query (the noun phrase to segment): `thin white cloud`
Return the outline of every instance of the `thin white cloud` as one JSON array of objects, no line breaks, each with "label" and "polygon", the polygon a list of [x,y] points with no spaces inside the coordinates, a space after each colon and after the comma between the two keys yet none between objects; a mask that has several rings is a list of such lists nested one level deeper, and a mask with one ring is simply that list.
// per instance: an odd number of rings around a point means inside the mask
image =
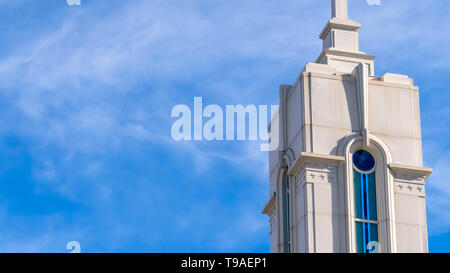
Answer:
[{"label": "thin white cloud", "polygon": [[[110,167],[102,156],[132,148],[139,150],[151,145],[161,147],[175,164],[184,164],[183,173],[199,176],[221,164],[234,167],[235,171],[253,178],[263,193],[268,186],[267,154],[259,152],[258,143],[210,145],[203,143],[174,143],[165,127],[171,121],[169,115],[171,107],[176,104],[190,102],[193,96],[200,95],[212,103],[246,104],[263,102],[276,104],[277,85],[283,80],[292,82],[306,62],[315,60],[322,48],[318,35],[329,16],[329,4],[321,1],[232,1],[219,2],[165,1],[120,1],[120,7],[104,14],[101,1],[84,6],[77,13],[61,12],[61,23],[47,28],[45,35],[25,40],[0,60],[0,95],[9,105],[0,121],[2,134],[15,133],[31,139],[30,153],[36,163],[32,166],[35,176],[67,198],[94,206],[99,215],[105,215],[104,221],[114,217],[117,209],[110,206],[123,189],[112,182],[98,179],[98,175],[105,174]],[[444,45],[447,40],[448,20],[419,12],[417,6],[422,10],[435,10],[434,2],[402,0],[398,1],[383,1],[383,5],[375,9],[360,1],[360,6],[351,10],[352,17],[364,24],[361,33],[362,50],[370,54],[381,54],[376,65],[384,70],[402,64],[408,67],[411,55],[417,64],[430,60],[425,54],[431,54],[434,69],[448,67],[450,57]],[[438,219],[450,219],[446,213],[449,188],[441,177],[447,172],[443,161],[434,163],[435,173],[430,181],[430,213]],[[129,186],[131,195],[122,199],[151,210],[154,199],[149,199],[149,195],[154,189]],[[262,230],[261,218],[242,215],[238,219],[258,229],[248,230],[229,245],[228,250],[243,244],[237,240]],[[29,238],[30,242],[43,241],[45,245],[28,248],[24,245],[10,245],[5,249],[41,249],[53,244],[53,240]],[[115,226],[110,234],[133,234],[132,226],[120,227]],[[429,224],[434,230],[446,230],[450,224],[443,220],[438,224],[432,219]],[[234,232],[230,228],[217,237],[219,241]],[[186,218],[183,225],[191,229],[195,224]],[[205,217],[213,217],[216,212],[205,209]],[[246,228],[235,223],[234,227],[241,231]],[[159,192],[170,194],[169,190],[162,188]],[[417,67],[418,73],[425,68]],[[192,214],[196,213],[194,204]]]}]

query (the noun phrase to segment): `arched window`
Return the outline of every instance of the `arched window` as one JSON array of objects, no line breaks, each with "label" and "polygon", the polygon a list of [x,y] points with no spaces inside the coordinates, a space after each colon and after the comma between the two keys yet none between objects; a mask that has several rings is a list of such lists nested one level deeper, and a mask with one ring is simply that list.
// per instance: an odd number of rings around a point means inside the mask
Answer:
[{"label": "arched window", "polygon": [[376,185],[375,167],[376,163],[374,158],[367,150],[358,150],[353,155],[353,164],[355,217],[356,239],[356,249],[358,253],[368,253],[372,252],[372,246],[377,247],[373,244],[378,244],[378,219],[377,208]]},{"label": "arched window", "polygon": [[289,179],[286,173],[283,175],[282,182],[282,205],[283,213],[282,211],[283,221],[283,249],[284,253],[290,253],[291,249],[290,243],[291,239],[290,232],[290,192]]}]

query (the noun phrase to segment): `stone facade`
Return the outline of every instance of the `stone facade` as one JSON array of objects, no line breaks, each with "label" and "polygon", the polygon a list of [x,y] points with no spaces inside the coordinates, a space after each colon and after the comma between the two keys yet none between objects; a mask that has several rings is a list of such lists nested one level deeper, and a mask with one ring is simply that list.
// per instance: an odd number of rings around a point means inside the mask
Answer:
[{"label": "stone facade", "polygon": [[[381,252],[428,252],[425,201],[425,181],[431,173],[431,169],[423,167],[419,99],[419,90],[408,76],[388,73],[380,77],[374,75],[374,57],[359,51],[358,34],[361,25],[347,18],[347,0],[332,0],[332,18],[326,25],[320,36],[323,41],[323,50],[316,62],[307,64],[293,85],[281,85],[279,91],[280,98],[279,121],[279,128],[269,128],[280,132],[280,149],[269,153],[270,177],[270,199],[263,211],[270,216],[270,231],[271,252],[356,252],[356,247],[352,153],[361,149],[368,151],[375,157],[376,186],[378,219],[378,244],[375,249]],[[282,207],[286,205],[281,182],[285,177],[289,182],[288,214]]]}]

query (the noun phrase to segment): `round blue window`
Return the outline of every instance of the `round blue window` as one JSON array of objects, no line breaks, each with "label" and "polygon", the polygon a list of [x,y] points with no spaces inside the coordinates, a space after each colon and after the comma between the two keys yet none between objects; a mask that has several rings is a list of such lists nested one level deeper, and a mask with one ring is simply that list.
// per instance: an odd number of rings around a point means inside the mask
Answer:
[{"label": "round blue window", "polygon": [[357,169],[364,172],[368,172],[372,170],[374,168],[375,164],[375,160],[372,155],[368,152],[364,150],[359,150],[353,154],[353,163]]}]

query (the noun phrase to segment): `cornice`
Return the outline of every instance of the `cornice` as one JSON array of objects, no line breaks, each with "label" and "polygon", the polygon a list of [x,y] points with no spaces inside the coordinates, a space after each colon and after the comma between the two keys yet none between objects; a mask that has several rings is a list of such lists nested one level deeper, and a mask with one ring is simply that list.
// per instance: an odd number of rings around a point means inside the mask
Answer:
[{"label": "cornice", "polygon": [[349,19],[335,18],[334,18],[329,21],[328,22],[321,33],[319,37],[323,40],[328,33],[329,32],[333,29],[337,29],[353,31],[357,31],[361,28],[361,24]]},{"label": "cornice", "polygon": [[316,63],[320,63],[324,56],[329,55],[339,56],[344,57],[360,59],[371,61],[372,61],[376,58],[375,56],[366,54],[362,52],[350,52],[337,50],[329,49],[324,49],[321,53],[319,57],[317,58]]},{"label": "cornice", "polygon": [[393,163],[389,163],[389,168],[396,173],[409,174],[416,175],[424,177],[424,179],[426,179],[430,176],[432,172],[432,168],[413,166],[405,165]]},{"label": "cornice", "polygon": [[345,162],[345,157],[339,156],[329,155],[325,155],[309,153],[302,152],[299,157],[291,167],[288,171],[288,174],[292,176],[296,174],[301,167],[307,162],[320,163],[326,163],[331,164],[338,165],[344,162]]},{"label": "cornice", "polygon": [[270,216],[270,213],[276,204],[276,195],[272,195],[272,196],[265,206],[262,212],[262,213]]}]

